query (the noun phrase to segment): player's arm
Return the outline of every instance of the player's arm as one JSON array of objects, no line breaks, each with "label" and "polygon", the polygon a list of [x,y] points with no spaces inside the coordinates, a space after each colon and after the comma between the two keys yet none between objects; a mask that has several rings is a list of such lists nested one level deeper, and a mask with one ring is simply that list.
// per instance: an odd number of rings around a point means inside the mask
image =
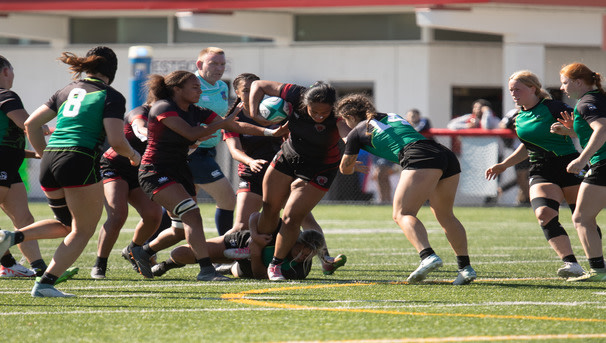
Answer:
[{"label": "player's arm", "polygon": [[358,161],[357,160],[357,156],[359,155],[355,154],[357,155],[343,155],[342,159],[341,160],[339,168],[341,173],[345,175],[353,174],[355,172],[355,168]]},{"label": "player's arm", "polygon": [[585,147],[578,158],[570,162],[567,168],[568,173],[579,174],[583,168],[585,168],[591,158],[606,142],[606,118],[598,118],[589,123],[589,125],[593,131]]},{"label": "player's arm", "polygon": [[[280,91],[284,83],[274,81],[262,80],[258,80],[252,82],[249,95],[249,102],[250,114],[253,119],[257,120],[261,123],[264,118],[261,117],[259,113],[259,104],[263,99],[265,95],[272,96],[280,96]],[[263,125],[266,125],[270,122],[266,121],[268,123]]]},{"label": "player's arm", "polygon": [[109,145],[119,154],[126,157],[130,160],[131,164],[135,166],[140,164],[141,160],[141,155],[135,150],[131,146],[125,137],[123,129],[124,125],[123,120],[116,118],[104,118],[103,123]]},{"label": "player's arm", "polygon": [[268,161],[261,159],[255,159],[246,154],[242,147],[240,137],[234,136],[226,139],[225,141],[228,148],[233,159],[237,161],[245,164],[249,166],[253,172],[257,172],[261,171],[264,165],[268,163]]},{"label": "player's arm", "polygon": [[42,156],[47,143],[45,139],[45,131],[49,129],[45,124],[56,117],[57,113],[52,110],[46,105],[42,105],[31,114],[24,122],[24,127],[28,138],[32,146],[35,150],[38,156]]}]

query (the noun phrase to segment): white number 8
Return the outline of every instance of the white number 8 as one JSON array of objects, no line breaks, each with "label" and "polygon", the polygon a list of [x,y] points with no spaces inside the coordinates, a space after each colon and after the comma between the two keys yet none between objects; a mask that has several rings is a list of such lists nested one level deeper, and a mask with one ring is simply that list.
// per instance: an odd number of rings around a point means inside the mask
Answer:
[{"label": "white number 8", "polygon": [[78,115],[80,110],[81,104],[85,97],[86,93],[85,89],[79,88],[75,88],[70,91],[62,113],[66,117],[74,117]]}]

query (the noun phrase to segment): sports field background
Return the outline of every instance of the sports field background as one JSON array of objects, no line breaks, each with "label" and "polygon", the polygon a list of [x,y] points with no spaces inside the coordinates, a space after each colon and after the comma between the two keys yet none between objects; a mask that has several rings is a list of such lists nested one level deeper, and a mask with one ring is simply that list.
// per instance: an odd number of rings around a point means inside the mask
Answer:
[{"label": "sports field background", "polygon": [[[308,279],[300,282],[272,283],[265,281],[242,280],[226,283],[207,283],[194,281],[199,267],[191,266],[171,271],[161,278],[143,280],[118,253],[132,238],[132,230],[138,219],[133,211],[110,257],[107,280],[92,280],[89,274],[96,255],[96,234],[75,264],[81,270],[74,280],[58,285],[59,289],[78,295],[72,299],[32,298],[29,294],[34,280],[0,279],[0,342],[209,342],[360,341],[383,342],[606,342],[606,283],[567,283],[554,275],[561,263],[548,245],[529,208],[456,208],[455,212],[467,229],[472,263],[478,274],[478,280],[469,286],[453,286],[449,283],[456,277],[456,261],[443,233],[426,206],[418,216],[426,224],[433,247],[446,263],[439,271],[430,274],[425,284],[408,285],[403,281],[419,264],[418,255],[392,220],[390,206],[319,205],[313,212],[324,228],[331,254],[347,254],[348,264],[331,276],[323,276],[317,258]],[[583,266],[588,267],[576,234],[571,227],[569,210],[562,206],[560,218],[571,237],[574,250]],[[214,204],[201,204],[207,237],[214,236]],[[43,257],[49,262],[60,240],[40,241]],[[31,208],[37,220],[53,216],[45,203],[32,203]],[[11,227],[7,217],[0,216],[0,228]],[[159,252],[159,261],[168,257],[168,251]],[[18,260],[21,256],[17,249],[12,250]],[[606,218],[600,214],[599,222],[604,223]]]}]

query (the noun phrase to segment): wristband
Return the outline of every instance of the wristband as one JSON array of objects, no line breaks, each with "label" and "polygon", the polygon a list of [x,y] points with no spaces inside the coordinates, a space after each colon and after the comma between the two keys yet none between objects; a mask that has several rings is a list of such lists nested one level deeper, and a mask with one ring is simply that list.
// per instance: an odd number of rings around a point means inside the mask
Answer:
[{"label": "wristband", "polygon": [[277,130],[266,128],[265,127],[263,134],[264,132],[264,136],[273,136],[273,135],[276,131]]}]

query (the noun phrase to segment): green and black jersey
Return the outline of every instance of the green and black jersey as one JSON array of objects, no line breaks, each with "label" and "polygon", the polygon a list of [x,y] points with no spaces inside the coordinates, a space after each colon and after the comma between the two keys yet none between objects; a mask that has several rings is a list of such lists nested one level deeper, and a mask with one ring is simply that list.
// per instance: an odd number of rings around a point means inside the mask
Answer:
[{"label": "green and black jersey", "polygon": [[8,147],[21,150],[25,149],[25,136],[24,131],[9,118],[7,114],[16,110],[24,109],[22,102],[18,95],[14,92],[10,90],[0,88],[0,146],[4,147]]},{"label": "green and black jersey", "polygon": [[577,152],[571,138],[567,136],[555,134],[550,132],[550,128],[552,124],[556,123],[558,118],[561,118],[561,112],[565,111],[572,113],[573,109],[565,103],[556,100],[544,99],[532,108],[525,110],[520,110],[515,120],[515,124],[517,135],[524,144],[527,149],[529,156],[531,162],[539,162],[553,157],[569,155]]},{"label": "green and black jersey", "polygon": [[428,139],[416,131],[407,121],[397,114],[391,113],[387,114],[379,112],[375,118],[369,121],[364,120],[357,124],[348,135],[344,155],[357,155],[360,149],[366,150],[372,154],[383,158],[395,163],[399,163],[399,154],[403,147],[410,143],[421,140]]},{"label": "green and black jersey", "polygon": [[105,132],[103,124],[103,118],[115,118],[123,120],[125,111],[126,100],[120,93],[100,80],[92,78],[85,78],[71,83],[54,94],[45,105],[58,114],[56,128],[48,142],[47,149],[56,150],[61,150],[61,148],[80,147],[96,150],[103,142],[105,138]]},{"label": "green and black jersey", "polygon": [[[599,118],[606,118],[606,96],[598,90],[594,90],[586,93],[578,100],[574,110],[574,124],[573,128],[579,139],[581,146],[585,148],[593,132],[593,130],[589,124]],[[598,162],[606,159],[606,143],[591,157],[590,164],[595,164]]]}]

